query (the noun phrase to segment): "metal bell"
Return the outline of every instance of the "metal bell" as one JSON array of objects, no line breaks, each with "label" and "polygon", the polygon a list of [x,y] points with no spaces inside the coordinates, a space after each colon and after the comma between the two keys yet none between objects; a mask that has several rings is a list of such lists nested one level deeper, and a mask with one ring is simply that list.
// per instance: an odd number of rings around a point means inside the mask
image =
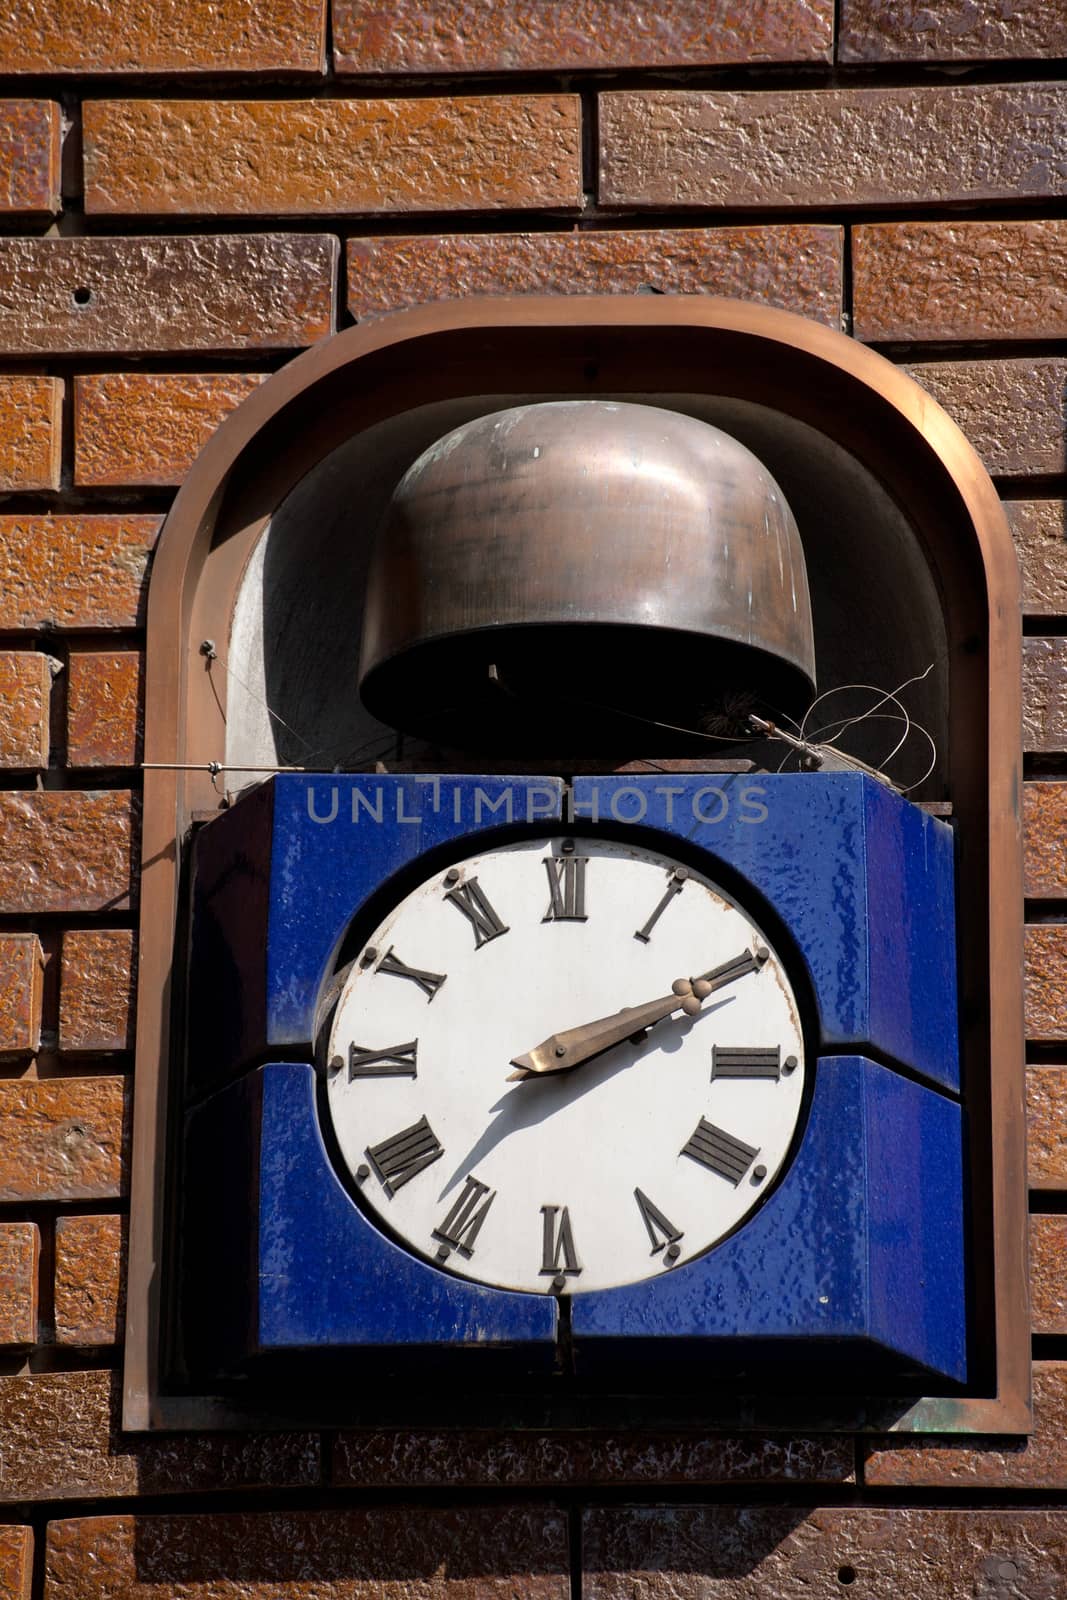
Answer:
[{"label": "metal bell", "polygon": [[524,405],[476,418],[439,439],[411,465],[394,492],[379,531],[367,581],[360,670],[360,695],[374,716],[406,732],[460,747],[597,753],[625,745],[666,751],[709,747],[672,729],[729,737],[745,731],[749,711],[795,714],[810,699],[815,678],[812,620],[804,555],[797,526],[779,487],[757,458],[731,435],[690,416],[646,405],[592,399]]}]

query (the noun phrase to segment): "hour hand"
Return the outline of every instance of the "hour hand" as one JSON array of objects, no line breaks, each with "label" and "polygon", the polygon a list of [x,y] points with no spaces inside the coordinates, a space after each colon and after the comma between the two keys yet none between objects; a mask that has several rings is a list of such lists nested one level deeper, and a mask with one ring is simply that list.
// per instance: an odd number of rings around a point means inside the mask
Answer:
[{"label": "hour hand", "polygon": [[760,967],[767,958],[767,952],[762,947],[754,953],[746,951],[695,979],[680,978],[674,981],[671,994],[633,1008],[625,1008],[601,1019],[552,1035],[528,1052],[511,1060],[514,1070],[506,1081],[520,1081],[531,1076],[568,1070],[620,1043],[632,1035],[648,1028],[679,1009],[689,1016],[699,1014],[704,999],[715,990]]}]

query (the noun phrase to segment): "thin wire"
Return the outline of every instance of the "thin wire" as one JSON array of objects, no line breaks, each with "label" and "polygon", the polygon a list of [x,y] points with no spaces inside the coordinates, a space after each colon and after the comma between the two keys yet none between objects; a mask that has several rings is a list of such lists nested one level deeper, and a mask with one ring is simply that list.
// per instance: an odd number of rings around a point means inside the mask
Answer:
[{"label": "thin wire", "polygon": [[837,685],[817,696],[808,707],[801,724],[801,734],[806,737],[805,731],[809,717],[819,703],[832,695],[846,691],[863,691],[881,694],[881,699],[877,700],[867,711],[851,719],[845,725],[865,720],[889,700],[896,700],[902,690],[928,677],[941,658],[935,657],[924,671],[905,680],[892,690],[882,692],[878,686],[869,684],[853,684]]},{"label": "thin wire", "polygon": [[313,757],[316,753],[311,745],[298,731],[279,714],[272,709],[264,697],[250,685],[217,653],[206,656],[209,674],[214,663],[218,662],[222,669],[242,687],[246,693],[261,704],[269,716],[294,736]]}]

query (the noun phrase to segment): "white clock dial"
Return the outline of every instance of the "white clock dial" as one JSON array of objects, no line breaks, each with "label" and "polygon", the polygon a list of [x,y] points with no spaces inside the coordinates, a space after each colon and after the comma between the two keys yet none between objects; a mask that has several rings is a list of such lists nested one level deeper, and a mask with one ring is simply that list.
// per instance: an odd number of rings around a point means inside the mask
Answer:
[{"label": "white clock dial", "polygon": [[[789,1151],[803,1103],[804,1051],[797,1002],[779,957],[753,920],[710,880],[657,851],[612,840],[554,837],[508,843],[436,872],[404,897],[372,932],[340,995],[328,1042],[328,1103],[341,1155],[372,1213],[414,1251],[451,1272],[509,1290],[578,1293],[659,1276],[706,1250],[738,1225],[772,1184]],[[633,1024],[617,1013],[661,1002]],[[660,1016],[642,1037],[636,1024]]]}]

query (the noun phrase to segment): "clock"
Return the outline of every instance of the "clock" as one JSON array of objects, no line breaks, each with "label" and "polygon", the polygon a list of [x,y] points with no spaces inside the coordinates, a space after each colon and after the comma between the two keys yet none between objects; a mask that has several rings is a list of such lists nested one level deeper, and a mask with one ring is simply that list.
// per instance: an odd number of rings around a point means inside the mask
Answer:
[{"label": "clock", "polygon": [[238,1392],[275,1382],[291,1395],[342,1385],[357,1419],[447,1417],[452,1396],[490,1422],[502,1393],[523,1397],[533,1416],[566,1415],[577,1392],[658,1393],[713,1380],[722,1394],[803,1382],[887,1394],[966,1379],[968,1335],[951,828],[862,774],[629,774],[559,779],[498,775],[283,774],[246,793],[195,838],[188,984],[182,1253],[184,1368]]},{"label": "clock", "polygon": [[422,877],[373,927],[344,984],[329,1028],[327,1052],[328,1110],[341,1159],[373,1220],[408,1249],[446,1271],[504,1290],[582,1294],[639,1282],[683,1266],[738,1228],[771,1190],[794,1145],[804,1098],[804,1043],[797,1001],[781,956],[749,914],[706,875],[645,844],[599,837],[543,836],[499,844]]}]

